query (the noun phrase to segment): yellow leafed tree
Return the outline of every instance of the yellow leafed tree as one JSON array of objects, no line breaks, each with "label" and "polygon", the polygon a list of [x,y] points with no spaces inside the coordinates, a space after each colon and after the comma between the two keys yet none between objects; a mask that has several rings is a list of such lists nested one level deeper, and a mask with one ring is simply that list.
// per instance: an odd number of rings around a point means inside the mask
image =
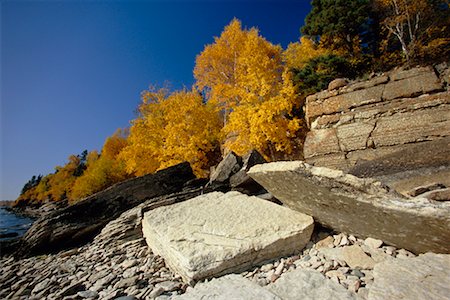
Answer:
[{"label": "yellow leafed tree", "polygon": [[127,144],[127,133],[119,129],[111,137],[107,138],[100,155],[95,151],[90,152],[87,157],[86,169],[82,176],[78,177],[76,180],[69,196],[72,202],[93,194],[106,188],[116,183],[124,180],[130,177],[125,170],[125,163],[117,158],[122,150]]},{"label": "yellow leafed tree", "polygon": [[142,175],[150,173],[186,161],[190,163],[195,173],[199,176],[206,176],[210,164],[209,155],[218,147],[218,136],[220,129],[220,121],[212,106],[203,103],[202,97],[196,90],[188,91],[184,90],[170,94],[166,89],[155,90],[151,89],[142,93],[142,103],[139,107],[139,117],[132,122],[128,144],[120,154],[120,158],[125,161],[127,172]]},{"label": "yellow leafed tree", "polygon": [[211,45],[207,45],[202,53],[197,57],[194,72],[197,87],[201,90],[206,91],[207,96],[210,103],[219,107],[226,113],[235,105],[239,102],[238,92],[236,88],[238,80],[238,69],[239,65],[238,60],[245,45],[248,33],[242,30],[240,21],[234,18],[230,24],[226,26],[220,37],[215,37],[215,42]]},{"label": "yellow leafed tree", "polygon": [[309,38],[302,36],[299,42],[290,43],[286,49],[283,54],[283,59],[285,62],[287,67],[293,69],[301,69],[311,60],[317,57],[333,53],[332,51],[325,48],[321,47]]},{"label": "yellow leafed tree", "polygon": [[282,61],[282,48],[269,42],[263,38],[255,27],[244,31],[239,20],[235,19],[224,29],[220,37],[216,38],[213,44],[207,45],[202,53],[197,57],[194,72],[197,87],[205,92],[210,103],[216,106],[222,113],[224,117],[224,125],[222,133],[226,140],[225,147],[238,153],[243,154],[251,149],[255,149],[265,154],[267,158],[273,159],[273,150],[283,150],[288,153],[292,150],[290,141],[295,135],[300,126],[300,121],[290,115],[293,107],[298,101],[293,87]]},{"label": "yellow leafed tree", "polygon": [[264,154],[270,159],[274,159],[274,155],[275,151],[280,152],[291,153],[293,145],[292,139],[295,135],[302,127],[303,122],[298,118],[293,118],[288,115],[293,110],[294,104],[298,101],[296,92],[291,80],[289,72],[285,71],[283,75],[282,87],[280,89],[278,94],[264,101],[258,102],[245,102],[240,105],[230,114],[229,121],[223,130],[232,138],[227,139],[225,144],[226,148],[230,149],[241,155],[247,152],[251,149],[255,149]]}]

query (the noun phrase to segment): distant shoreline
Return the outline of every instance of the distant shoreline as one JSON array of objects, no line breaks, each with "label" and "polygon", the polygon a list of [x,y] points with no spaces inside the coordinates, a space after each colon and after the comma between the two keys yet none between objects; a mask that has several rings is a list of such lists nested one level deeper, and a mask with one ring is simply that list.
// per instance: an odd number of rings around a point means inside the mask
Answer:
[{"label": "distant shoreline", "polygon": [[1,200],[0,203],[0,207],[11,207],[12,205],[15,201],[13,200]]}]

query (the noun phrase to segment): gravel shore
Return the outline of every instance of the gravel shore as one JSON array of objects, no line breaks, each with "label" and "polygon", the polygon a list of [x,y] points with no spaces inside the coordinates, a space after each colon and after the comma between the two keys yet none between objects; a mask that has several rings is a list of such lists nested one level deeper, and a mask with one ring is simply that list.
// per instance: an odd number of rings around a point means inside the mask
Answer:
[{"label": "gravel shore", "polygon": [[[85,246],[54,254],[39,256],[18,260],[11,257],[1,259],[2,272],[0,276],[0,298],[5,299],[114,299],[127,296],[121,299],[169,299],[173,296],[184,293],[188,286],[175,274],[170,271],[161,257],[152,253],[147,246],[142,236],[141,221],[146,204],[144,203],[124,213],[117,219],[109,223],[93,241]],[[337,234],[323,230],[317,230],[306,247],[294,255],[276,260],[243,272],[243,276],[263,286],[273,283],[285,273],[298,268],[314,269],[365,299],[373,282],[373,263],[391,258],[411,257],[416,256],[406,250],[382,245],[381,241],[371,239],[361,240],[351,235]]]}]

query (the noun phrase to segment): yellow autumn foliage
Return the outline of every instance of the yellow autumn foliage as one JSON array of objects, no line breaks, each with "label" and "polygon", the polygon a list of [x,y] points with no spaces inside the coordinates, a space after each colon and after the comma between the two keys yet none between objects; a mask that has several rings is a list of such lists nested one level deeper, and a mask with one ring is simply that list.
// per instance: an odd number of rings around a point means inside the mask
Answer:
[{"label": "yellow autumn foliage", "polygon": [[239,154],[243,154],[253,148],[265,154],[266,158],[273,159],[271,153],[275,150],[291,152],[290,141],[300,128],[300,121],[290,115],[292,109],[298,102],[294,87],[282,60],[282,48],[269,42],[261,36],[256,28],[243,29],[239,20],[234,19],[215,40],[213,44],[207,45],[202,53],[197,57],[194,72],[197,87],[205,92],[209,102],[222,112],[224,119],[224,126],[222,130],[222,136],[226,138],[224,142],[226,150],[232,150]]},{"label": "yellow autumn foliage", "polygon": [[244,102],[240,105],[230,114],[229,121],[223,129],[228,138],[225,143],[225,147],[241,155],[254,148],[265,155],[267,159],[274,159],[274,151],[292,153],[292,139],[301,128],[302,123],[300,119],[289,116],[289,115],[298,99],[288,71],[284,71],[282,85],[278,94],[264,101]]},{"label": "yellow autumn foliage", "polygon": [[67,197],[71,192],[74,184],[77,178],[75,174],[80,171],[81,163],[82,163],[80,157],[75,155],[70,155],[67,163],[63,166],[59,166],[55,167],[55,172],[42,178],[38,185],[28,190],[17,199],[18,202],[27,200],[31,200],[35,202],[43,202],[49,200],[56,201],[60,201],[67,198]]},{"label": "yellow autumn foliage", "polygon": [[332,54],[332,51],[317,45],[314,41],[307,37],[302,36],[299,42],[290,43],[286,49],[283,54],[283,59],[287,67],[291,69],[301,69],[311,60],[315,58],[323,55]]},{"label": "yellow autumn foliage", "polygon": [[138,176],[154,172],[185,161],[190,163],[196,175],[202,177],[206,176],[209,165],[208,155],[216,149],[218,144],[218,136],[220,129],[220,121],[217,114],[211,105],[204,104],[202,97],[197,91],[180,91],[169,94],[166,89],[151,89],[142,93],[142,103],[139,107],[139,117],[132,121],[128,143],[119,156],[125,163],[127,172]]},{"label": "yellow autumn foliage", "polygon": [[390,43],[390,37],[394,37],[401,46],[402,53],[407,63],[419,59],[432,61],[440,56],[447,57],[450,52],[450,39],[448,34],[450,26],[450,19],[448,14],[449,4],[448,0],[433,1],[421,0],[374,0],[373,4],[383,29],[387,31],[384,42],[383,55],[388,57],[393,54],[387,50]]},{"label": "yellow autumn foliage", "polygon": [[82,198],[86,197],[104,189],[118,182],[125,180],[130,177],[125,170],[125,163],[117,158],[121,151],[127,144],[126,133],[119,129],[114,135],[106,139],[106,140],[100,155],[95,151],[90,152],[87,157],[86,169],[82,175],[76,179],[69,195],[69,199],[73,202]]}]

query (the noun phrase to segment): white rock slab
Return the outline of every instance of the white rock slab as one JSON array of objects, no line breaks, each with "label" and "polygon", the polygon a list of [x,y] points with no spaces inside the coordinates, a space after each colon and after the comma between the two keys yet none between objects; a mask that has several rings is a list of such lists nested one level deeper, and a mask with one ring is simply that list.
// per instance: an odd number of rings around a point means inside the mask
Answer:
[{"label": "white rock slab", "polygon": [[450,299],[450,255],[427,253],[414,258],[396,259],[374,265],[374,283],[369,291],[369,300],[402,299],[426,299],[431,300],[446,299]]},{"label": "white rock slab", "polygon": [[186,293],[182,295],[173,297],[172,300],[196,300],[203,299],[226,300],[242,299],[275,300],[281,300],[281,299],[267,290],[239,275],[233,274],[222,277],[213,279],[209,282],[202,283],[198,283],[194,288],[188,289]]},{"label": "white rock slab", "polygon": [[284,300],[295,300],[299,299],[306,300],[314,300],[318,299],[325,300],[344,300],[357,299],[355,294],[349,291],[337,283],[327,278],[317,271],[302,269],[298,269],[284,274],[274,283],[268,286],[267,289]]},{"label": "white rock slab", "polygon": [[439,253],[450,253],[450,202],[431,201],[419,197],[408,199],[391,191],[381,183],[370,178],[363,179],[335,170],[322,167],[315,167],[299,161],[290,161],[256,165],[249,170],[248,174],[285,205],[300,212],[313,216],[316,221],[337,231],[351,233],[361,237],[370,237],[379,239],[389,244],[418,253],[432,252]]},{"label": "white rock slab", "polygon": [[306,215],[258,198],[245,195],[238,192],[232,192],[226,193],[214,192],[197,197],[187,201],[155,209],[144,214],[143,225],[143,232],[147,242],[152,251],[165,259],[167,265],[175,272],[181,275],[186,282],[194,282],[209,277],[215,277],[225,274],[242,271],[251,266],[267,260],[289,255],[303,248],[310,239],[313,229],[313,219]]}]

